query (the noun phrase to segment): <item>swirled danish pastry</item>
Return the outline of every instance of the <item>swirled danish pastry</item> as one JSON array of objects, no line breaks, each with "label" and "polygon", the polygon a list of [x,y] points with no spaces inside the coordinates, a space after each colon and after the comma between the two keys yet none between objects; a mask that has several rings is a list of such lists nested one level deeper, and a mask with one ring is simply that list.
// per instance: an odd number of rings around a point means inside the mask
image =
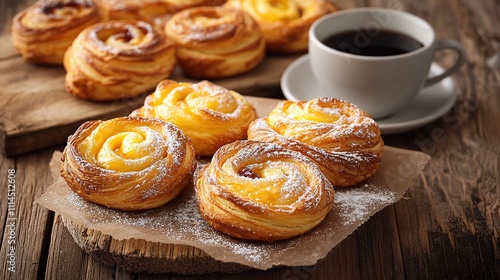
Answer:
[{"label": "swirled danish pastry", "polygon": [[94,0],[99,8],[100,12],[105,20],[132,20],[130,19],[146,21],[154,25],[163,29],[164,25],[173,14],[184,9],[199,6],[211,6],[224,4],[225,0],[141,0]]},{"label": "swirled danish pastry", "polygon": [[176,55],[179,65],[185,74],[192,77],[205,79],[212,78],[222,78],[237,75],[249,71],[257,66],[263,59],[265,55],[265,43],[261,32],[257,24],[249,14],[239,9],[219,6],[215,7],[197,7],[183,10],[175,14],[167,23],[165,29],[166,34],[175,40],[177,51]]},{"label": "swirled danish pastry", "polygon": [[25,60],[36,63],[62,65],[64,53],[81,31],[85,28],[100,21],[100,16],[97,8],[91,0],[50,0],[46,1],[39,1],[18,13],[12,20],[11,35],[13,43],[17,51],[22,55]]},{"label": "swirled danish pastry", "polygon": [[277,143],[287,148],[298,151],[312,159],[320,168],[334,186],[339,187],[352,186],[364,181],[373,176],[376,172],[380,164],[384,145],[378,125],[366,113],[350,103],[332,98],[318,98],[305,102],[281,101],[270,113],[268,117],[258,119],[251,124],[248,131],[248,139],[272,142]]},{"label": "swirled danish pastry", "polygon": [[310,27],[314,21],[327,14],[338,10],[333,4],[325,0],[228,0],[225,5],[242,9],[248,12],[258,23],[265,39],[266,43],[266,51],[273,53],[294,53],[307,51],[308,41],[308,32]]},{"label": "swirled danish pastry", "polygon": [[72,189],[83,198],[89,201],[112,208],[129,211],[155,208],[165,204],[175,198],[191,180],[196,166],[194,151],[187,137],[175,126],[160,120],[135,117],[121,117],[104,121],[89,121],[80,126],[74,134],[69,137],[67,145],[62,156],[61,175]]},{"label": "swirled danish pastry", "polygon": [[157,30],[151,24],[141,21],[110,21],[100,23],[86,28],[80,33],[66,53],[64,59],[64,66],[67,72],[65,79],[66,90],[73,95],[80,98],[98,101],[106,101],[134,97],[144,94],[147,90],[152,89],[162,80],[170,76],[175,66],[175,48],[173,42],[167,39],[163,33]]},{"label": "swirled danish pastry", "polygon": [[334,189],[327,179],[313,162],[298,152],[286,149],[276,144],[256,141],[240,140],[224,146],[217,151],[209,164],[203,168],[197,178],[196,185],[197,202],[203,218],[216,230],[237,238],[270,242],[294,237],[309,231],[321,222],[332,208],[334,201]]},{"label": "swirled danish pastry", "polygon": [[182,130],[190,139],[198,156],[211,156],[221,146],[234,141],[246,138],[249,124],[256,119],[256,113],[251,104],[238,93],[207,81],[202,81],[198,83],[189,83],[165,80],[159,83],[154,93],[146,97],[144,106],[133,112],[132,115],[158,118],[174,124]]}]

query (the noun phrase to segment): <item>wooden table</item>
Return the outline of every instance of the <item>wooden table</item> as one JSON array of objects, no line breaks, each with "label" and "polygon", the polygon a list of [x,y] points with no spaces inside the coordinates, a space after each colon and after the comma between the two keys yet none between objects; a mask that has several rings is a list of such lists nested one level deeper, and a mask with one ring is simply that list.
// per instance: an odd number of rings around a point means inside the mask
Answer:
[{"label": "wooden table", "polygon": [[[459,0],[385,1],[338,0],[337,4],[344,8],[367,6],[378,6],[402,9],[427,19],[436,29],[439,37],[460,40],[468,54],[468,63],[453,77],[460,92],[456,105],[441,118],[417,130],[383,137],[387,145],[425,152],[433,158],[408,190],[404,199],[382,210],[331,251],[326,258],[309,267],[281,267],[264,271],[252,270],[236,274],[206,274],[207,279],[330,279],[500,279],[500,60],[499,1],[491,0],[475,1]],[[0,156],[1,195],[0,206],[2,233],[0,256],[0,279],[194,279],[198,277],[128,273],[119,267],[109,267],[90,255],[85,254],[75,243],[61,221],[61,217],[33,203],[52,182],[48,164],[54,151],[64,147],[55,147],[11,157]],[[31,0],[0,0],[0,19],[3,29],[3,36],[8,36],[11,16],[29,4]],[[1,62],[14,59],[16,55],[11,45],[3,44],[0,48]],[[9,272],[9,260],[15,252],[15,272]],[[437,56],[442,65],[449,65],[452,61],[444,56]],[[8,178],[15,180],[15,191],[8,191]],[[271,91],[268,96],[282,98],[281,92]],[[15,199],[9,204],[8,195],[15,192]],[[15,241],[15,251],[9,250],[11,241]]]}]

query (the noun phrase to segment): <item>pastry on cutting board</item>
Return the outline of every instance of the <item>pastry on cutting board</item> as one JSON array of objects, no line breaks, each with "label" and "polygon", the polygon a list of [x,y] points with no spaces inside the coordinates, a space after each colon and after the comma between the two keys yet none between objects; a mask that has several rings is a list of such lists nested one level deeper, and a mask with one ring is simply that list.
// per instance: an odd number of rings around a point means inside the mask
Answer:
[{"label": "pastry on cutting board", "polygon": [[170,76],[176,64],[174,44],[160,31],[147,22],[132,20],[114,21],[102,22],[88,27],[80,33],[66,53],[64,59],[64,66],[67,72],[65,79],[66,90],[71,94],[79,98],[96,101],[106,101],[137,97],[154,88],[162,80]]},{"label": "pastry on cutting board", "polygon": [[11,32],[12,41],[16,49],[22,56],[25,60],[36,63],[47,64],[62,65],[64,54],[67,49],[80,32],[85,28],[100,21],[101,19],[97,8],[91,0],[50,0],[46,1],[39,1],[15,15],[12,21]]},{"label": "pastry on cutting board", "polygon": [[197,7],[183,10],[175,14],[167,23],[165,29],[166,34],[176,42],[176,55],[179,66],[186,75],[194,78],[205,79],[218,79],[233,76],[247,72],[255,68],[265,57],[265,43],[260,28],[252,17],[242,10],[229,7],[213,6],[211,7]]},{"label": "pastry on cutting board", "polygon": [[164,25],[173,14],[184,9],[200,6],[211,6],[224,4],[225,0],[94,0],[98,7],[100,12],[105,20],[129,20],[133,19],[146,21],[162,29]]},{"label": "pastry on cutting board", "polygon": [[224,5],[238,8],[247,11],[258,23],[261,29],[266,42],[266,50],[271,53],[291,53],[306,52],[308,47],[308,34],[310,26],[319,18],[337,10],[337,7],[327,0],[228,0]]}]

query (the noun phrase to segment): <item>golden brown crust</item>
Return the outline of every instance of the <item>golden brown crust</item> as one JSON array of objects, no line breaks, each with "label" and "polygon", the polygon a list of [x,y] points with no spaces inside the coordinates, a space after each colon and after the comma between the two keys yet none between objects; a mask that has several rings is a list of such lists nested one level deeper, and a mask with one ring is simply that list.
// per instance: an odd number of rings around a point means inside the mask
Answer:
[{"label": "golden brown crust", "polygon": [[260,30],[258,26],[248,13],[238,9],[217,6],[219,7],[199,7],[187,9],[176,13],[167,23],[165,29],[166,34],[176,42],[177,50],[177,59],[181,68],[186,75],[196,78],[222,78],[237,75],[248,71],[254,68],[263,60],[265,53],[265,43]]},{"label": "golden brown crust", "polygon": [[80,98],[98,101],[103,101],[134,97],[143,94],[148,90],[153,88],[162,80],[170,76],[175,66],[175,48],[173,43],[151,25],[142,21],[110,21],[96,24],[83,30],[65,54],[64,65],[67,72],[66,77],[66,88],[69,93]]},{"label": "golden brown crust", "polygon": [[248,139],[272,142],[277,143],[287,148],[300,152],[313,160],[325,174],[333,185],[338,187],[353,186],[366,180],[375,174],[380,164],[384,144],[378,127],[374,120],[351,103],[331,98],[318,98],[305,102],[281,101],[266,118],[260,118],[251,124],[248,131]]},{"label": "golden brown crust", "polygon": [[212,6],[224,4],[225,0],[94,0],[99,8],[100,12],[105,20],[133,20],[131,19],[146,21],[154,25],[163,29],[164,25],[172,15],[184,9],[200,6]]},{"label": "golden brown crust", "polygon": [[135,117],[122,117],[104,121],[89,121],[83,124],[69,139],[62,156],[61,175],[72,189],[83,198],[89,201],[112,208],[128,211],[150,209],[163,205],[177,196],[191,180],[196,166],[193,147],[186,136],[175,126],[160,120]]},{"label": "golden brown crust", "polygon": [[84,28],[100,21],[100,17],[97,8],[91,0],[49,0],[47,1],[39,1],[20,12],[13,18],[12,23],[11,32],[12,40],[17,51],[22,55],[25,60],[37,63],[48,64],[62,65],[64,53],[78,35]]},{"label": "golden brown crust", "polygon": [[242,9],[248,12],[258,23],[266,41],[266,51],[273,53],[294,53],[307,51],[308,41],[308,32],[310,27],[314,21],[327,14],[336,11],[338,8],[328,1],[324,0],[228,0],[225,5]]},{"label": "golden brown crust", "polygon": [[314,163],[300,153],[286,149],[276,144],[263,142],[242,140],[221,147],[216,153],[210,163],[201,170],[196,182],[196,192],[198,205],[203,218],[215,229],[234,237],[245,239],[271,242],[291,238],[307,232],[320,223],[332,208],[334,200],[334,191],[332,186]]},{"label": "golden brown crust", "polygon": [[198,156],[210,156],[222,145],[238,140],[246,138],[248,126],[256,117],[255,109],[240,94],[207,81],[202,81],[198,83],[189,83],[166,80],[159,83],[154,93],[147,97],[143,107],[133,112],[132,115],[158,118],[177,125],[191,140]]}]

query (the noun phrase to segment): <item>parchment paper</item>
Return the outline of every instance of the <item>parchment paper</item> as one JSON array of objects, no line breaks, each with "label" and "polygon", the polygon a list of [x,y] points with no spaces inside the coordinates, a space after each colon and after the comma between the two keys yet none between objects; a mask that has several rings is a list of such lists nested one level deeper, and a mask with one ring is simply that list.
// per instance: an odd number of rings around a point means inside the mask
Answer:
[{"label": "parchment paper", "polygon": [[335,205],[322,223],[305,235],[288,240],[270,244],[266,243],[244,241],[236,239],[215,231],[204,221],[199,212],[196,202],[194,189],[191,184],[180,196],[163,207],[153,210],[138,212],[125,212],[106,208],[83,200],[69,188],[59,173],[61,153],[55,152],[50,164],[55,181],[36,202],[84,227],[100,231],[118,240],[129,239],[143,239],[147,241],[171,244],[183,244],[199,248],[218,261],[239,263],[253,268],[265,270],[277,265],[294,266],[303,266],[312,265],[326,256],[328,252],[377,212],[400,199],[429,160],[429,156],[420,152],[404,150],[385,146],[382,163],[376,175],[368,182],[356,187],[345,189],[337,189],[335,195]]}]

